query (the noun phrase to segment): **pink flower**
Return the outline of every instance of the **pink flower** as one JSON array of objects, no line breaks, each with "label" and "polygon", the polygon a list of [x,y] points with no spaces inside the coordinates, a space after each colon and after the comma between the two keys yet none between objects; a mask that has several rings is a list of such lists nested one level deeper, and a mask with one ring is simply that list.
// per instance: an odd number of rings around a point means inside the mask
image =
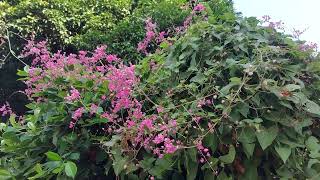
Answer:
[{"label": "pink flower", "polygon": [[201,119],[201,117],[197,116],[192,119],[197,123],[199,123]]},{"label": "pink flower", "polygon": [[104,73],[106,70],[104,66],[96,66],[96,70],[100,72]]},{"label": "pink flower", "polygon": [[70,95],[69,95],[66,97],[64,98],[68,101],[71,102],[75,100],[80,99],[80,94],[78,90],[72,87],[72,90],[70,90]]},{"label": "pink flower", "polygon": [[77,120],[82,117],[83,112],[84,114],[85,109],[82,107],[81,107],[77,109],[74,113],[72,117],[72,119]]},{"label": "pink flower", "polygon": [[205,10],[205,6],[200,3],[196,5],[193,10],[196,11],[200,11],[198,12]]},{"label": "pink flower", "polygon": [[171,143],[175,140],[170,140],[169,138],[165,138],[164,144],[165,148],[165,153],[170,154],[174,153],[177,149],[177,147],[172,144],[174,143]]},{"label": "pink flower", "polygon": [[134,127],[136,123],[134,121],[130,120],[128,121],[127,122],[127,126],[129,129],[133,127],[133,125]]},{"label": "pink flower", "polygon": [[164,108],[162,106],[158,106],[157,108],[157,112],[160,113],[164,112]]},{"label": "pink flower", "polygon": [[116,115],[108,113],[109,112],[104,112],[101,116],[101,117],[106,119],[110,121],[108,122],[112,122],[116,119]]},{"label": "pink flower", "polygon": [[106,100],[107,96],[106,98],[106,95],[102,95],[101,98],[102,100]]},{"label": "pink flower", "polygon": [[316,43],[308,42],[309,43],[300,44],[299,47],[300,50],[303,51],[317,50],[318,46]]},{"label": "pink flower", "polygon": [[5,102],[7,103],[3,105],[0,109],[0,113],[2,116],[11,115],[13,113],[11,108],[8,102]]},{"label": "pink flower", "polygon": [[200,108],[207,103],[205,101],[204,99],[201,100],[199,100],[197,104],[197,107]]},{"label": "pink flower", "polygon": [[169,120],[169,125],[172,127],[176,127],[177,125],[177,121],[175,120],[171,120],[170,122]]},{"label": "pink flower", "polygon": [[153,39],[153,38],[155,35],[156,34],[152,31],[148,31],[146,34],[146,38],[149,40]]},{"label": "pink flower", "polygon": [[153,141],[155,144],[159,144],[163,142],[164,140],[164,136],[162,134],[158,134],[154,139]]},{"label": "pink flower", "polygon": [[91,62],[94,63],[98,62],[100,59],[106,58],[106,50],[107,46],[103,45],[104,46],[97,47],[93,56],[91,59]]},{"label": "pink flower", "polygon": [[142,121],[140,125],[140,128],[141,130],[145,128],[145,127],[149,129],[150,130],[154,129],[153,128],[152,120],[150,119],[146,119]]},{"label": "pink flower", "polygon": [[110,63],[118,60],[117,56],[115,55],[107,55],[106,60]]},{"label": "pink flower", "polygon": [[204,148],[201,141],[199,142],[198,143],[197,141],[196,146],[199,151],[202,151]]},{"label": "pink flower", "polygon": [[268,15],[264,15],[263,17],[262,15],[262,21],[265,22],[269,22],[271,19],[272,18]]},{"label": "pink flower", "polygon": [[90,113],[91,115],[96,113],[98,109],[98,106],[94,104],[92,104],[90,108]]},{"label": "pink flower", "polygon": [[69,128],[71,129],[75,126],[75,122],[71,121],[69,124]]},{"label": "pink flower", "polygon": [[164,42],[163,41],[165,38],[166,32],[163,31],[159,33],[157,39],[156,38],[157,42],[158,43]]}]

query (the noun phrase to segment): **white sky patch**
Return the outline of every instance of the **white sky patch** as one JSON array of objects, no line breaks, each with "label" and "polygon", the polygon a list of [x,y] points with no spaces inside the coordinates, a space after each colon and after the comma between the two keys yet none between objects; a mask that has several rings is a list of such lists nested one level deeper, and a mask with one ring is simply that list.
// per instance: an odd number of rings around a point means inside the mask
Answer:
[{"label": "white sky patch", "polygon": [[286,28],[286,32],[291,34],[293,28],[300,30],[306,29],[306,32],[299,38],[307,41],[316,42],[320,46],[320,0],[234,0],[235,7],[238,12],[242,12],[244,16],[255,16],[260,18],[264,15],[269,15],[273,21],[283,21]]}]

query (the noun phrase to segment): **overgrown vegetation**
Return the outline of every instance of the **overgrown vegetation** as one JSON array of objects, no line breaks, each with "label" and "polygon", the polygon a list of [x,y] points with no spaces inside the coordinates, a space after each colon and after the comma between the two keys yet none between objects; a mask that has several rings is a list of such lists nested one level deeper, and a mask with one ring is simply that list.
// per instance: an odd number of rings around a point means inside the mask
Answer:
[{"label": "overgrown vegetation", "polygon": [[[275,23],[254,18],[246,18],[234,13],[231,2],[220,0],[205,2],[162,1],[158,5],[149,1],[135,1],[126,17],[110,30],[116,38],[111,41],[114,45],[100,46],[92,51],[80,51],[76,54],[53,53],[46,47],[52,43],[28,41],[21,58],[32,58],[32,64],[17,72],[27,87],[25,93],[32,102],[26,106],[31,110],[24,116],[17,117],[7,103],[0,108],[1,115],[10,117],[8,122],[0,124],[1,144],[0,177],[4,179],[22,179],[26,177],[33,179],[58,179],[73,178],[77,179],[104,178],[139,179],[317,179],[320,171],[320,136],[319,132],[320,102],[320,62],[313,45],[297,40],[292,36],[277,31]],[[91,49],[100,36],[84,33],[75,46]],[[110,35],[100,35],[104,38]]]}]

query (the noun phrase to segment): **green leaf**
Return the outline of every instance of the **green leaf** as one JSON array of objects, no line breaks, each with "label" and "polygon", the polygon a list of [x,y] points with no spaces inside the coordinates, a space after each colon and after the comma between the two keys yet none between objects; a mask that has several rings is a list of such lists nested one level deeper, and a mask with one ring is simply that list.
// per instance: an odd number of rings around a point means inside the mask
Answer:
[{"label": "green leaf", "polygon": [[320,150],[320,146],[319,141],[316,137],[312,136],[310,136],[307,140],[305,144],[306,144],[307,149],[310,151],[318,151]]},{"label": "green leaf", "polygon": [[284,88],[289,91],[291,91],[291,92],[296,90],[301,89],[301,86],[294,84],[289,84],[284,87]]},{"label": "green leaf", "polygon": [[230,82],[234,84],[241,84],[242,80],[241,78],[237,77],[232,77],[231,79],[230,77]]},{"label": "green leaf", "polygon": [[249,127],[246,127],[242,129],[239,136],[238,140],[243,143],[252,143],[256,141],[256,135],[254,129]]},{"label": "green leaf", "polygon": [[310,137],[309,137],[307,141],[305,143],[307,148],[310,152],[310,155],[308,155],[312,158],[320,158],[320,146],[319,141],[316,137],[312,136]]},{"label": "green leaf", "polygon": [[206,81],[206,77],[201,73],[198,73],[197,75],[190,79],[192,80],[189,81],[194,82],[201,84],[205,82]]},{"label": "green leaf", "polygon": [[159,159],[156,160],[155,164],[149,171],[150,174],[154,176],[155,176],[160,179],[161,178],[162,178],[164,172],[169,170],[173,170],[172,169],[171,165],[172,167],[173,162],[170,156],[169,155],[165,155],[163,158]]},{"label": "green leaf", "polygon": [[0,169],[0,179],[3,180],[11,179],[12,177],[12,176],[9,171],[8,171],[4,169]]},{"label": "green leaf", "polygon": [[305,108],[304,109],[308,112],[312,114],[320,116],[320,106],[316,103],[312,101],[308,100],[305,105]]},{"label": "green leaf", "polygon": [[270,146],[277,136],[278,132],[278,127],[276,126],[272,126],[274,127],[271,127],[267,129],[260,130],[260,132],[257,131],[256,134],[258,140],[263,150],[264,150],[269,146]]},{"label": "green leaf", "polygon": [[222,87],[220,91],[221,93],[219,97],[224,97],[228,95],[231,88],[232,88],[238,84],[230,83],[229,84],[223,87],[223,89]]},{"label": "green leaf", "polygon": [[9,120],[12,126],[16,128],[17,126],[18,128],[18,124],[15,119],[16,117],[16,116],[13,112],[10,116]]},{"label": "green leaf", "polygon": [[49,151],[50,152],[45,153],[48,159],[52,161],[62,161],[62,159],[59,154]]},{"label": "green leaf", "polygon": [[52,171],[52,173],[57,174],[61,173],[63,171],[64,167],[62,164],[60,167],[58,167]]},{"label": "green leaf", "polygon": [[111,140],[106,142],[107,143],[102,144],[109,147],[110,147],[114,146],[121,138],[121,137],[117,135],[113,135],[115,136],[112,136]]},{"label": "green leaf", "polygon": [[71,153],[69,157],[71,160],[79,160],[80,158],[80,153]]},{"label": "green leaf", "polygon": [[125,169],[125,166],[127,162],[127,159],[125,158],[117,158],[113,163],[113,165],[114,171],[117,176],[119,176],[121,172]]},{"label": "green leaf", "polygon": [[230,164],[234,161],[236,153],[235,149],[233,145],[230,145],[229,151],[227,155],[221,156],[219,158],[221,161],[227,164]]},{"label": "green leaf", "polygon": [[232,180],[232,177],[228,177],[224,171],[220,172],[220,173],[217,178],[217,180]]},{"label": "green leaf", "polygon": [[137,175],[133,174],[129,174],[128,176],[128,180],[139,180],[139,177]]},{"label": "green leaf", "polygon": [[[2,138],[7,139],[14,142],[20,142],[20,141],[16,133],[17,132],[11,131],[7,131],[2,134]],[[12,129],[14,129],[13,127]]]},{"label": "green leaf", "polygon": [[248,158],[251,158],[253,154],[255,146],[255,143],[242,143],[243,149],[245,153]]},{"label": "green leaf", "polygon": [[193,161],[190,158],[187,162],[186,160],[187,176],[187,180],[194,180],[196,178],[198,170],[198,163]]},{"label": "green leaf", "polygon": [[204,174],[204,180],[215,180],[215,176],[217,176],[211,171],[213,170],[206,170]]},{"label": "green leaf", "polygon": [[69,160],[66,164],[65,162],[65,172],[67,176],[72,178],[74,179],[76,175],[77,171],[77,167],[76,164],[70,161]]},{"label": "green leaf", "polygon": [[197,152],[196,148],[189,148],[191,149],[187,149],[187,152],[186,150],[189,159],[193,161],[193,162],[197,162]]},{"label": "green leaf", "polygon": [[27,77],[28,76],[28,72],[27,72],[23,70],[18,70],[17,75],[21,77]]},{"label": "green leaf", "polygon": [[42,165],[38,163],[34,166],[34,170],[39,174],[43,171],[41,166]]},{"label": "green leaf", "polygon": [[285,164],[286,162],[289,157],[291,153],[291,148],[289,146],[285,145],[277,145],[279,146],[275,146],[275,149],[278,154],[283,161]]},{"label": "green leaf", "polygon": [[145,158],[141,161],[139,163],[142,168],[146,170],[150,169],[153,165],[153,164],[156,159],[152,157],[148,158]]},{"label": "green leaf", "polygon": [[257,168],[254,161],[250,161],[249,160],[245,161],[244,165],[245,169],[245,173],[243,175],[240,179],[241,180],[255,180],[259,179],[258,176]]},{"label": "green leaf", "polygon": [[211,133],[209,133],[204,139],[203,141],[205,146],[208,147],[210,147],[211,151],[214,152],[215,152],[216,149],[218,144],[218,139],[216,135],[217,134]]},{"label": "green leaf", "polygon": [[246,103],[241,103],[237,105],[237,111],[243,115],[244,117],[248,117],[247,116],[249,112],[250,106]]}]

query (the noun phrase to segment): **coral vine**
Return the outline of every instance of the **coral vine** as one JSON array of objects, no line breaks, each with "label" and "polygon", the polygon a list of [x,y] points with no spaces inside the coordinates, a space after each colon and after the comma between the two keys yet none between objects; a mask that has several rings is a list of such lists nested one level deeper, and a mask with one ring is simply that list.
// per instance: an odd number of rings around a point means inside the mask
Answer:
[{"label": "coral vine", "polygon": [[[113,135],[121,135],[124,139],[124,133],[130,132],[136,136],[131,141],[133,150],[138,146],[154,150],[159,157],[168,154],[174,153],[178,148],[174,140],[169,135],[169,131],[172,134],[176,133],[175,129],[177,125],[176,120],[171,120],[166,123],[159,124],[160,120],[158,116],[154,115],[146,115],[142,110],[142,104],[133,94],[134,87],[139,83],[139,79],[135,74],[135,65],[125,66],[116,55],[106,53],[106,46],[100,46],[89,57],[89,53],[85,51],[80,51],[78,55],[73,54],[67,55],[58,52],[51,55],[45,46],[45,42],[35,43],[30,40],[23,54],[24,57],[29,56],[34,56],[33,66],[28,69],[29,77],[25,82],[27,85],[26,94],[31,98],[37,98],[39,103],[46,100],[46,96],[38,96],[39,93],[44,92],[50,88],[59,88],[67,93],[63,100],[71,106],[71,116],[68,128],[73,129],[80,126],[79,122],[83,123],[87,117],[92,118],[96,117],[105,119],[106,123],[100,128]],[[91,88],[95,93],[99,93],[99,97],[86,103],[86,95],[87,90],[85,87],[73,82],[92,82]],[[156,38],[155,29],[156,25],[148,18],[146,30],[148,31],[147,35],[146,44],[152,39]],[[56,84],[61,78],[74,85],[70,87],[66,85]],[[159,42],[163,39],[165,33],[161,32],[157,37]],[[163,113],[163,107],[158,106],[158,113]],[[1,110],[6,113],[5,106]],[[156,147],[162,143],[163,147]],[[123,116],[124,112],[127,115]],[[106,103],[110,105],[103,105]]]}]

